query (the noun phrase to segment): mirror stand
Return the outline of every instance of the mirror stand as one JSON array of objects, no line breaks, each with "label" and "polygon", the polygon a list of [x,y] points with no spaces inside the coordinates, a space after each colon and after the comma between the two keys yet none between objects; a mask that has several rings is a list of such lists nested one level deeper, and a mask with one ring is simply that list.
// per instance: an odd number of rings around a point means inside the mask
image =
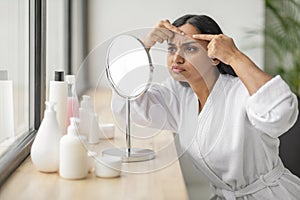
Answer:
[{"label": "mirror stand", "polygon": [[121,158],[123,162],[133,162],[144,161],[154,159],[155,155],[154,151],[147,149],[135,148],[131,148],[131,130],[130,107],[130,103],[131,103],[129,98],[126,98],[126,143],[127,147],[125,148],[114,148],[103,151],[102,154],[108,156],[112,156]]}]

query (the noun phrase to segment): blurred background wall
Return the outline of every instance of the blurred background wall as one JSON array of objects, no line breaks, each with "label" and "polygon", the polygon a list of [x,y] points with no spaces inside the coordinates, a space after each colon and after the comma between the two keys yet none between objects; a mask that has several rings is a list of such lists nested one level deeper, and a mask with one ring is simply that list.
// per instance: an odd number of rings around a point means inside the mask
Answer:
[{"label": "blurred background wall", "polygon": [[[100,0],[89,0],[87,5],[88,25],[88,52],[90,52],[95,48],[117,34],[135,29],[148,28],[154,27],[160,19],[168,19],[172,22],[179,17],[185,14],[205,14],[210,16],[217,21],[225,34],[233,37],[237,45],[261,67],[263,67],[264,60],[263,45],[263,37],[260,33],[249,39],[248,30],[264,28],[264,1],[258,0],[247,1],[233,0],[226,1],[214,0],[191,0],[181,1],[163,0],[165,1],[157,0],[146,1],[136,0],[125,1],[113,0],[108,1]],[[91,85],[95,85],[94,72],[88,72]],[[255,45],[258,48],[249,48]],[[105,66],[99,66],[100,68]]]}]

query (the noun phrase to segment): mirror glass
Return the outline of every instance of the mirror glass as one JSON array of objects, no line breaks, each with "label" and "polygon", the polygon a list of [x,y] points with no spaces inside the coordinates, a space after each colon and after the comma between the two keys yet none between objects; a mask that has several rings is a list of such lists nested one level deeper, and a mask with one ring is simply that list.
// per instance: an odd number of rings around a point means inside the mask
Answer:
[{"label": "mirror glass", "polygon": [[151,82],[153,70],[149,53],[140,40],[132,35],[118,35],[112,42],[108,49],[107,56],[106,75],[114,91],[120,96],[126,99],[126,148],[115,148],[106,150],[101,153],[105,155],[120,157],[125,162],[132,162],[149,160],[155,158],[155,152],[149,149],[133,148],[131,146],[131,127],[130,106],[131,100],[137,98],[145,92],[147,91]]},{"label": "mirror glass", "polygon": [[118,94],[124,98],[129,99],[133,99],[138,97],[145,92],[148,88],[152,79],[152,74],[153,70],[150,57],[142,42],[137,38],[133,36],[129,35],[120,35],[114,39],[109,47],[107,55],[107,61],[106,72],[108,76],[109,81],[112,85],[114,89]]}]

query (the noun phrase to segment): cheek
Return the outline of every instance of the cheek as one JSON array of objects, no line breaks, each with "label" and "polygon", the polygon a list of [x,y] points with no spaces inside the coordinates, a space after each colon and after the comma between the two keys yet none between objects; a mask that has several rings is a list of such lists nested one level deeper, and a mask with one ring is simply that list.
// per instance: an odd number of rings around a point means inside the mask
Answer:
[{"label": "cheek", "polygon": [[167,57],[167,64],[168,68],[171,68],[172,64],[172,57],[173,56],[169,55]]},{"label": "cheek", "polygon": [[167,65],[168,69],[171,69],[172,67],[173,60],[172,56],[168,55],[167,58]]},{"label": "cheek", "polygon": [[192,66],[196,69],[201,70],[199,71],[203,70],[207,69],[207,68],[212,66],[212,62],[210,58],[206,55],[200,54],[201,55],[197,54],[199,55],[190,56],[186,58],[186,61]]},{"label": "cheek", "polygon": [[[184,65],[191,70],[196,69],[198,70],[196,71],[202,71],[202,70],[206,71],[206,69],[212,66],[212,60],[207,56],[206,52],[202,52],[204,53],[197,53],[193,55],[189,55],[183,56],[184,61],[185,59],[185,63]],[[173,60],[173,56],[171,55],[167,55],[167,65],[169,69],[172,67]]]}]

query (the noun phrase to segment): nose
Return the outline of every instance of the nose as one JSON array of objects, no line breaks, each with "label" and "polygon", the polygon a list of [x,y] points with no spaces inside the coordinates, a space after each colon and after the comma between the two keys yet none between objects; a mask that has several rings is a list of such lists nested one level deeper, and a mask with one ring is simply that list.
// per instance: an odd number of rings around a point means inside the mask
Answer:
[{"label": "nose", "polygon": [[177,64],[183,64],[185,60],[184,57],[182,57],[179,53],[178,51],[177,53],[173,55],[173,62]]}]

